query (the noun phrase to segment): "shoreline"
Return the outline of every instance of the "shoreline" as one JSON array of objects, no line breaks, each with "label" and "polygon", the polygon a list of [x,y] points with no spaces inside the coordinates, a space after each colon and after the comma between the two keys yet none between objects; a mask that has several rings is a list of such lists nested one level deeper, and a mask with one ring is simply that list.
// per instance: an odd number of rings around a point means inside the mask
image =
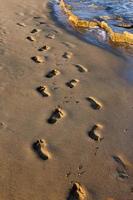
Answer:
[{"label": "shoreline", "polygon": [[[52,13],[50,17],[52,17],[52,20],[55,21],[55,25],[56,25],[62,29],[66,29],[64,30],[69,34],[73,35],[79,39],[93,46],[96,46],[103,49],[115,54],[118,56],[123,57],[123,58],[128,60],[132,60],[132,46],[131,44],[127,44],[123,42],[121,43],[115,42],[111,42],[108,37],[108,43],[107,41],[103,41],[101,37],[100,39],[95,35],[95,39],[91,34],[86,34],[82,33],[82,32],[84,28],[78,28],[78,24],[75,24],[74,26],[74,22],[70,22],[69,17],[71,18],[72,13],[70,12],[69,14],[69,10],[64,11],[64,14],[60,12],[63,12],[63,7],[61,11],[61,9],[62,5],[57,5],[53,3],[50,3],[50,9],[52,9]],[[94,34],[96,34],[97,33],[92,33]],[[79,21],[81,20],[79,19],[78,19]],[[68,15],[67,13],[68,11]],[[67,8],[67,5],[66,6]]]},{"label": "shoreline", "polygon": [[1,31],[0,36],[0,87],[1,99],[0,106],[1,110],[0,117],[0,148],[1,152],[0,157],[0,194],[2,200],[40,200],[44,199],[51,200],[56,200],[69,199],[70,191],[75,183],[80,183],[83,188],[84,199],[88,196],[86,200],[119,200],[124,199],[129,200],[133,198],[133,194],[132,190],[133,184],[132,131],[132,120],[133,116],[132,107],[132,85],[128,84],[120,75],[121,71],[129,66],[126,60],[119,56],[93,45],[84,42],[56,25],[56,22],[52,21],[51,11],[48,7],[48,1],[38,0],[15,0],[11,3],[9,0],[1,1],[0,16]]},{"label": "shoreline", "polygon": [[64,12],[68,17],[68,20],[70,24],[76,28],[93,28],[98,27],[104,30],[108,36],[110,41],[115,44],[120,43],[120,44],[122,43],[126,44],[133,45],[133,34],[126,31],[125,31],[122,33],[118,33],[113,31],[111,27],[110,27],[106,21],[106,20],[99,21],[95,19],[93,20],[83,20],[78,17],[79,16],[74,15],[72,11],[68,8],[71,7],[63,1],[65,0],[61,0],[60,2],[60,6]]}]

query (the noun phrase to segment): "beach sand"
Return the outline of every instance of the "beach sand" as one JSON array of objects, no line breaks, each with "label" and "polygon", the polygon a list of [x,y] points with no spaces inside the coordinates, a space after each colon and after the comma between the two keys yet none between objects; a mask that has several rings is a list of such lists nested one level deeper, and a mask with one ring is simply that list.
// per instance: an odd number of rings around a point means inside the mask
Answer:
[{"label": "beach sand", "polygon": [[11,1],[7,0],[0,0],[0,95],[0,200],[72,200],[76,199],[99,200],[133,200],[133,144],[132,136],[133,128],[132,124],[133,114],[133,95],[132,84],[129,84],[121,75],[128,65],[127,61],[124,57],[95,46],[85,43],[64,30],[52,19],[51,10],[47,5],[48,2],[44,0],[15,0]]}]

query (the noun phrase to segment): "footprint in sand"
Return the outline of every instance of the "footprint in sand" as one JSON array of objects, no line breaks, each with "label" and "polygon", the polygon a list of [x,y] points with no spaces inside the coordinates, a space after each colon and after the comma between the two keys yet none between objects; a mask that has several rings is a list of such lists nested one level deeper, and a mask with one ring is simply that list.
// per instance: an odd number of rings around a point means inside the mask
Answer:
[{"label": "footprint in sand", "polygon": [[0,129],[4,129],[8,127],[7,126],[4,122],[0,122]]},{"label": "footprint in sand", "polygon": [[65,112],[59,107],[55,109],[48,120],[48,123],[53,124],[57,122],[57,121],[61,119],[65,116]]},{"label": "footprint in sand", "polygon": [[67,85],[67,86],[71,88],[75,87],[79,82],[79,80],[77,79],[73,79],[65,84]]},{"label": "footprint in sand", "polygon": [[41,19],[41,16],[35,16],[32,18],[37,19]]},{"label": "footprint in sand", "polygon": [[63,57],[68,59],[72,58],[73,53],[71,52],[65,52],[63,55]]},{"label": "footprint in sand", "polygon": [[78,71],[83,73],[88,71],[87,68],[86,69],[83,65],[79,64],[77,64],[75,65],[78,70]]},{"label": "footprint in sand", "polygon": [[100,110],[102,108],[102,104],[92,97],[87,97],[86,99],[90,102],[90,106],[95,110]]},{"label": "footprint in sand", "polygon": [[33,144],[33,148],[37,153],[40,158],[44,160],[46,160],[52,157],[51,156],[51,155],[48,150],[47,147],[46,141],[44,139],[40,139],[38,140]]},{"label": "footprint in sand", "polygon": [[64,45],[70,48],[72,48],[76,47],[76,45],[70,42],[62,42]]},{"label": "footprint in sand", "polygon": [[69,193],[67,200],[87,200],[88,199],[87,196],[86,190],[85,190],[83,186],[82,186],[78,183],[74,183]]},{"label": "footprint in sand", "polygon": [[47,38],[51,39],[55,39],[55,34],[49,33],[47,36]]},{"label": "footprint in sand", "polygon": [[31,36],[29,36],[28,35],[27,40],[32,41],[36,41],[35,37]]},{"label": "footprint in sand", "polygon": [[41,21],[38,23],[42,25],[43,24],[47,25],[46,24],[46,22],[42,21]]},{"label": "footprint in sand", "polygon": [[24,23],[17,23],[17,25],[22,27],[26,27],[26,24]]},{"label": "footprint in sand", "polygon": [[42,30],[40,29],[34,29],[30,32],[33,33],[31,34],[38,33]]},{"label": "footprint in sand", "polygon": [[101,130],[103,127],[103,126],[99,124],[95,124],[92,128],[88,133],[88,136],[92,139],[96,141],[100,141],[104,138],[103,137],[101,134]]},{"label": "footprint in sand", "polygon": [[46,76],[47,78],[51,78],[60,74],[60,71],[56,69],[54,69],[49,72],[48,73]]},{"label": "footprint in sand", "polygon": [[39,86],[37,89],[37,90],[43,97],[47,97],[51,96],[46,86]]},{"label": "footprint in sand", "polygon": [[40,56],[35,56],[30,58],[32,59],[32,60],[37,63],[43,63],[44,61],[44,57]]},{"label": "footprint in sand", "polygon": [[47,45],[45,45],[43,46],[37,50],[41,51],[46,51],[50,50],[50,47]]},{"label": "footprint in sand", "polygon": [[127,172],[127,168],[123,160],[118,156],[113,156],[114,161],[117,163],[117,167],[116,170],[118,174],[119,178],[124,179],[128,179],[128,177],[129,177]]}]

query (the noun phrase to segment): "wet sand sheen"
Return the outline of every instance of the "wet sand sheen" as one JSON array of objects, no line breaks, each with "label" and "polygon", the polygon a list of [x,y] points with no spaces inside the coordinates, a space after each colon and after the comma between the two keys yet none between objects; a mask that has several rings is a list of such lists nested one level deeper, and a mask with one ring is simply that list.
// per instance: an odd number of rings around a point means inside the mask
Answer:
[{"label": "wet sand sheen", "polygon": [[0,41],[1,45],[0,50],[0,86],[1,100],[0,105],[1,109],[0,118],[0,148],[1,152],[0,157],[0,186],[0,195],[2,200],[15,200],[22,199],[43,200],[41,199],[54,200],[94,200],[101,199],[110,200],[133,199],[133,185],[132,130],[132,87],[120,77],[118,72],[121,68],[126,67],[126,61],[121,57],[99,48],[83,42],[59,27],[51,18],[51,10],[48,6],[48,2],[40,0],[38,2],[34,0],[14,0],[13,2],[5,1],[1,2],[0,15],[0,22],[1,26]]}]

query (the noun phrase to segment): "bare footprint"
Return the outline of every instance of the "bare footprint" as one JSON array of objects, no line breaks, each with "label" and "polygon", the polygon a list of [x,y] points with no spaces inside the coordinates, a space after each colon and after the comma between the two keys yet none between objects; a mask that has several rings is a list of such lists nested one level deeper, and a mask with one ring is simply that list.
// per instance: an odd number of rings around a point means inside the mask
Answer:
[{"label": "bare footprint", "polygon": [[47,45],[45,45],[43,46],[37,50],[41,51],[46,51],[50,50],[50,47]]},{"label": "bare footprint", "polygon": [[32,41],[36,41],[35,37],[31,36],[29,36],[28,35],[27,40]]},{"label": "bare footprint", "polygon": [[70,48],[73,48],[77,46],[72,43],[68,42],[62,42],[64,45]]},{"label": "bare footprint", "polygon": [[83,65],[79,64],[77,64],[75,65],[78,70],[78,71],[84,73],[82,72],[87,72],[88,71],[87,68],[86,69]]},{"label": "bare footprint", "polygon": [[26,24],[24,23],[17,23],[17,25],[22,27],[26,27]]},{"label": "bare footprint", "polygon": [[44,62],[44,58],[40,56],[35,56],[31,58],[34,62],[39,63],[43,63]]},{"label": "bare footprint", "polygon": [[87,97],[89,98],[85,98],[90,102],[90,106],[95,110],[98,110],[102,108],[102,107],[101,103],[97,101],[97,100],[92,97]]},{"label": "bare footprint", "polygon": [[0,122],[0,129],[4,129],[8,127],[7,126],[4,122]]},{"label": "bare footprint", "polygon": [[71,88],[75,87],[79,82],[79,80],[77,79],[73,79],[65,84],[67,85],[67,86]]},{"label": "bare footprint", "polygon": [[37,89],[37,90],[43,97],[47,97],[51,95],[50,94],[46,86],[39,86]]},{"label": "bare footprint", "polygon": [[85,189],[82,187],[84,186],[82,186],[78,183],[74,183],[71,189],[68,197],[67,200],[83,200],[87,199],[87,195]]},{"label": "bare footprint", "polygon": [[33,33],[31,34],[38,33],[42,30],[40,29],[34,29],[30,32]]},{"label": "bare footprint", "polygon": [[38,140],[33,144],[33,148],[37,153],[40,158],[44,160],[46,160],[52,157],[51,156],[51,155],[48,150],[47,147],[46,141],[44,139],[40,139]]},{"label": "bare footprint", "polygon": [[49,33],[47,36],[47,38],[51,39],[55,39],[55,34]]},{"label": "bare footprint", "polygon": [[117,167],[116,170],[118,174],[119,178],[123,179],[127,179],[129,177],[127,172],[127,168],[124,162],[124,160],[123,162],[119,156],[113,156],[114,161],[117,163]]},{"label": "bare footprint", "polygon": [[94,140],[96,141],[100,141],[104,138],[103,137],[101,134],[101,130],[103,127],[103,126],[99,124],[95,124],[97,125],[94,125],[90,131],[88,133],[89,137]]},{"label": "bare footprint", "polygon": [[65,116],[65,112],[59,107],[55,109],[52,114],[48,120],[48,123],[52,124],[56,123],[59,119],[61,119]]},{"label": "bare footprint", "polygon": [[72,58],[73,53],[71,52],[65,52],[63,56],[63,57],[68,59]]},{"label": "bare footprint", "polygon": [[46,76],[47,78],[51,78],[60,74],[60,71],[56,69],[54,69],[50,71]]}]

